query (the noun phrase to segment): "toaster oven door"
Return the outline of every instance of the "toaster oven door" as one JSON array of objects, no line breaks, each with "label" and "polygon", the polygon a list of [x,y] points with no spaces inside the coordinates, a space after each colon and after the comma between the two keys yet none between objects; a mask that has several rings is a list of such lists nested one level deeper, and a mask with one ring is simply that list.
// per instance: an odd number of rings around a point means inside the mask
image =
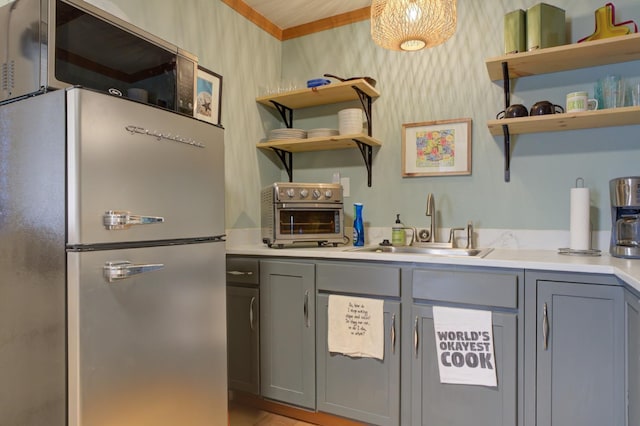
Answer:
[{"label": "toaster oven door", "polygon": [[343,236],[343,212],[342,205],[328,204],[309,204],[301,203],[298,205],[294,203],[289,203],[276,207],[274,220],[275,224],[275,228],[276,240],[283,242],[308,241],[329,242],[336,242],[337,239],[342,240]]}]

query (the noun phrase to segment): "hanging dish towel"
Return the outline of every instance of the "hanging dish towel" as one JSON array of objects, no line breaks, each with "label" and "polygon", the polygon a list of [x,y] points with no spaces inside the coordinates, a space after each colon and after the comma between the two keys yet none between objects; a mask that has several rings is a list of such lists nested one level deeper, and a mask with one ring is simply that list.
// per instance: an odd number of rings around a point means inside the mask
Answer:
[{"label": "hanging dish towel", "polygon": [[328,352],[336,352],[355,357],[369,357],[384,360],[384,322],[383,301],[375,299],[333,295],[329,295],[328,308]]}]

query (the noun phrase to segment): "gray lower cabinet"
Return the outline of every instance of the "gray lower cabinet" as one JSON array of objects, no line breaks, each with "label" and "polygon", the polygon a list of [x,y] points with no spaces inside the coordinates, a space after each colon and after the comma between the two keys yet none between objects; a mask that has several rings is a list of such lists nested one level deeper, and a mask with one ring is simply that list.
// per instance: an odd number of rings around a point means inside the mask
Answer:
[{"label": "gray lower cabinet", "polygon": [[625,315],[627,331],[627,348],[628,380],[627,387],[628,391],[627,402],[627,425],[640,425],[640,294],[632,293],[625,291]]},{"label": "gray lower cabinet", "polygon": [[[411,309],[412,336],[410,360],[411,376],[411,426],[465,426],[472,425],[511,426],[521,424],[518,416],[519,398],[519,378],[522,374],[520,364],[522,339],[518,324],[519,290],[523,284],[523,271],[458,270],[450,269],[421,269],[413,270],[413,305]],[[441,383],[440,379],[433,316],[433,306],[448,306],[491,311],[494,339],[495,366],[497,377],[497,387]]]},{"label": "gray lower cabinet", "polygon": [[260,322],[261,352],[261,393],[263,397],[315,410],[315,326],[315,265],[311,263],[294,262],[273,260],[262,260],[260,264]]},{"label": "gray lower cabinet", "polygon": [[260,391],[259,350],[259,283],[258,260],[249,258],[237,258],[227,257],[227,325],[228,383],[229,389],[258,395]]},{"label": "gray lower cabinet", "polygon": [[563,276],[564,281],[539,278],[527,282],[534,284],[537,301],[535,305],[535,316],[529,316],[531,322],[535,321],[535,333],[530,333],[527,343],[535,353],[535,401],[535,419],[531,418],[528,424],[539,426],[561,425],[568,426],[638,425],[638,318],[637,305],[625,302],[625,289],[607,277],[603,284],[588,284]]},{"label": "gray lower cabinet", "polygon": [[412,391],[413,425],[444,426],[491,425],[511,426],[517,424],[517,320],[515,314],[493,312],[492,316],[493,324],[495,363],[498,386],[494,387],[440,383],[434,331],[432,305],[414,305],[412,312],[417,321],[415,325],[418,338],[417,347],[413,355],[412,371],[413,375]]},{"label": "gray lower cabinet", "polygon": [[[380,426],[395,426],[400,424],[400,328],[401,322],[400,299],[400,268],[391,265],[387,266],[349,263],[318,263],[316,282],[318,291],[317,312],[317,410]],[[358,297],[382,299],[384,315],[384,353],[383,360],[361,357],[352,357],[339,353],[329,352],[327,343],[328,329],[328,303],[330,294],[339,294]]]}]

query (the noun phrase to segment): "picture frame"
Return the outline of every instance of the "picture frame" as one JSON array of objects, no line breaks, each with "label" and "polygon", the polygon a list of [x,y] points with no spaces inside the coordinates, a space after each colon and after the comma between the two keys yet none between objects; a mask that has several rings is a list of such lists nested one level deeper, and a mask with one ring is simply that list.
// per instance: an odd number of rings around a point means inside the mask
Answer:
[{"label": "picture frame", "polygon": [[197,70],[197,74],[195,92],[195,118],[217,125],[221,125],[221,108],[222,86],[222,76],[199,65]]},{"label": "picture frame", "polygon": [[402,177],[461,175],[471,175],[472,153],[471,118],[454,119],[402,124]]}]

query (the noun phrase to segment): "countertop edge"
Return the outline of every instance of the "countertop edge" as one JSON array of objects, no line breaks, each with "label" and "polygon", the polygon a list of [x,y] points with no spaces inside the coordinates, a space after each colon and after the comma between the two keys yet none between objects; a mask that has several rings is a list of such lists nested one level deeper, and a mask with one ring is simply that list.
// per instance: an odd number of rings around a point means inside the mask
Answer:
[{"label": "countertop edge", "polygon": [[455,265],[507,268],[581,273],[604,274],[613,275],[625,283],[640,297],[640,260],[614,258],[607,253],[602,253],[601,256],[577,256],[561,255],[555,250],[519,249],[504,249],[496,248],[483,258],[431,256],[421,254],[375,253],[350,251],[352,247],[299,247],[277,249],[264,246],[248,245],[227,247],[226,253],[232,255],[326,259],[353,260],[370,261],[375,260],[388,262]]}]

